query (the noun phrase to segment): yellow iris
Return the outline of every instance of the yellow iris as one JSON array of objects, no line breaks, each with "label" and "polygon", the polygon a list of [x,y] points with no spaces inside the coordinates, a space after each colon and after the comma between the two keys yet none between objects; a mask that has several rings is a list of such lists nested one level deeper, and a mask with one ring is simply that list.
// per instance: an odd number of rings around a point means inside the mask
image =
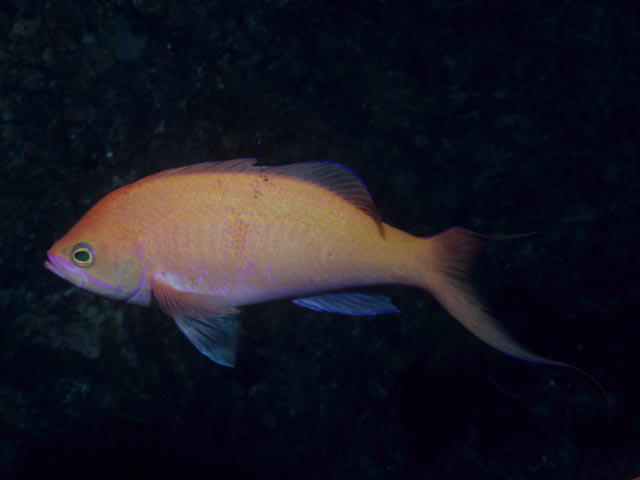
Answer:
[{"label": "yellow iris", "polygon": [[94,264],[95,256],[93,249],[89,245],[85,244],[78,244],[72,248],[72,258],[75,264],[81,267],[88,267]]}]

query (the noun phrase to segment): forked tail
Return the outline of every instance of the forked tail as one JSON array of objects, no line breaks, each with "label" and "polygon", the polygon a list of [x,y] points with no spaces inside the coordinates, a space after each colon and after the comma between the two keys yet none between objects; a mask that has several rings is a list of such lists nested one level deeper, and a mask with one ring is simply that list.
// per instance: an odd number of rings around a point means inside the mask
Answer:
[{"label": "forked tail", "polygon": [[505,332],[481,303],[471,284],[469,275],[475,260],[486,241],[496,239],[506,239],[519,237],[524,235],[505,236],[483,235],[458,227],[454,227],[427,239],[427,260],[429,267],[424,286],[440,303],[448,312],[476,336],[499,351],[523,360],[548,365],[567,367],[584,375],[594,383],[602,393],[608,406],[608,424],[611,425],[612,407],[606,392],[600,383],[591,375],[581,369],[569,364],[548,359],[530,351]]},{"label": "forked tail", "polygon": [[454,227],[428,239],[427,261],[429,265],[426,281],[426,288],[448,312],[477,337],[496,349],[509,355],[528,361],[549,365],[568,366],[565,364],[542,357],[530,351],[505,332],[482,304],[473,288],[469,276],[476,258],[487,240],[513,237],[482,235],[460,227]]}]

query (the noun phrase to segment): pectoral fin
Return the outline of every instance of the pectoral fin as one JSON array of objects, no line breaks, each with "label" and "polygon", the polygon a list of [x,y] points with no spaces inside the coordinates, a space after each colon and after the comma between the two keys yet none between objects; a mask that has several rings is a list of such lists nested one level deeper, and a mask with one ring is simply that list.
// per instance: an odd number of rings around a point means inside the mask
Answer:
[{"label": "pectoral fin", "polygon": [[200,352],[215,362],[225,366],[234,367],[236,359],[236,353],[238,342],[238,322],[235,315],[221,315],[205,319],[198,319],[189,317],[175,316],[174,319],[179,328]]},{"label": "pectoral fin", "polygon": [[240,313],[236,308],[226,305],[223,300],[216,296],[186,291],[177,286],[168,275],[162,273],[156,275],[152,278],[151,285],[154,297],[162,310],[171,317],[184,316],[201,319],[224,314],[235,314]]},{"label": "pectoral fin", "polygon": [[357,293],[341,292],[343,293],[332,293],[295,299],[293,303],[313,310],[355,316],[368,316],[386,313],[398,313],[400,310],[393,304],[389,298],[383,295],[376,295]]},{"label": "pectoral fin", "polygon": [[234,366],[238,341],[238,323],[236,317],[238,310],[225,304],[223,300],[215,296],[185,291],[176,286],[166,274],[158,274],[153,277],[151,284],[154,297],[162,311],[173,318],[180,329],[199,351],[215,362],[227,366]]}]

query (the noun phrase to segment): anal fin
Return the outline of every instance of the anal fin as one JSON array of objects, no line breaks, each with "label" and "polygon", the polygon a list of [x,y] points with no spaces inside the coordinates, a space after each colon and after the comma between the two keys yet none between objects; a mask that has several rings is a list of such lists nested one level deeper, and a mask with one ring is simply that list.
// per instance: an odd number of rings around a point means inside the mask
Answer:
[{"label": "anal fin", "polygon": [[391,301],[389,297],[382,295],[365,294],[361,293],[339,292],[306,297],[293,300],[293,303],[316,311],[336,313],[355,316],[369,316],[386,313],[399,313],[400,311]]}]

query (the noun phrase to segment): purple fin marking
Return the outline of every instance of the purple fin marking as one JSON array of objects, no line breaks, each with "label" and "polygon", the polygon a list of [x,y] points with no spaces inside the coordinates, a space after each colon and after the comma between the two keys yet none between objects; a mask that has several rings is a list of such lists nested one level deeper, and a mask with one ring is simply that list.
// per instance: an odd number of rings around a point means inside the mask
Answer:
[{"label": "purple fin marking", "polygon": [[387,296],[358,293],[348,293],[333,293],[294,299],[292,303],[317,311],[335,313],[356,316],[369,316],[386,313],[399,313],[400,311],[391,301]]}]

